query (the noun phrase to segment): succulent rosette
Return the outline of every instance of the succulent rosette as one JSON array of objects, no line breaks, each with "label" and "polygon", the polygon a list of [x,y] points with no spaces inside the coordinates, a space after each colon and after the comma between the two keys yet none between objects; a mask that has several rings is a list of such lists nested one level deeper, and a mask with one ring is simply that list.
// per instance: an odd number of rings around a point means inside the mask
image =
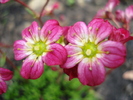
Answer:
[{"label": "succulent rosette", "polygon": [[6,92],[7,88],[6,82],[4,81],[10,81],[8,80],[12,79],[13,75],[13,72],[5,68],[1,68],[0,66],[0,94],[2,94]]},{"label": "succulent rosette", "polygon": [[114,41],[108,40],[108,38],[112,32],[113,30],[113,26],[106,20],[96,18],[98,19],[93,19],[88,25],[88,26],[83,22],[78,22],[76,23],[68,30],[67,39],[70,43],[67,45],[65,47],[68,53],[68,58],[66,62],[60,67],[64,68],[64,72],[70,76],[70,79],[75,78],[77,77],[83,85],[86,85],[93,86],[101,84],[105,79],[106,68],[116,68],[123,64],[125,60],[126,53],[126,49],[123,43],[116,41]]},{"label": "succulent rosette", "polygon": [[22,33],[23,40],[17,40],[14,44],[14,52],[15,58],[16,60],[20,60],[26,57],[27,57],[23,62],[21,70],[21,72],[20,72],[22,76],[23,77],[27,79],[35,79],[39,78],[42,74],[44,70],[44,64],[48,65],[49,66],[57,65],[61,65],[66,61],[67,57],[67,53],[64,47],[61,45],[57,43],[55,43],[60,37],[62,34],[62,28],[59,24],[58,21],[54,20],[48,20],[44,25],[42,28],[42,29],[38,26],[37,22],[33,22],[30,26],[23,30]]}]

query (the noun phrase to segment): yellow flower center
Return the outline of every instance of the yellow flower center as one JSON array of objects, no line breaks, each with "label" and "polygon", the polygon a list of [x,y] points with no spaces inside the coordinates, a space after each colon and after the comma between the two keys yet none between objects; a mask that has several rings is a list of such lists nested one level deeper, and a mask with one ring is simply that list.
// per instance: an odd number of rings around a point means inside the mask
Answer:
[{"label": "yellow flower center", "polygon": [[98,52],[97,45],[92,42],[87,42],[89,43],[85,43],[84,46],[81,47],[82,51],[82,54],[85,56],[83,57],[87,57],[91,58],[95,56]]},{"label": "yellow flower center", "polygon": [[46,53],[46,46],[47,46],[44,42],[40,41],[36,43],[33,45],[33,53],[37,55],[38,56],[42,55],[45,51]]}]

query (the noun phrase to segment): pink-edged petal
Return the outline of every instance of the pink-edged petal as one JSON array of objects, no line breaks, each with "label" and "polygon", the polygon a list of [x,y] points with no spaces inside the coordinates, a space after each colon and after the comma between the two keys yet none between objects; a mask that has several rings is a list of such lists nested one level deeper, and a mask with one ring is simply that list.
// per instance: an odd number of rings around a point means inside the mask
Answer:
[{"label": "pink-edged petal", "polygon": [[76,46],[69,44],[70,45],[66,45],[65,48],[67,51],[68,55],[72,55],[77,53],[82,52],[82,49]]},{"label": "pink-edged petal", "polygon": [[36,60],[35,61],[35,57],[31,56],[29,56],[23,63],[21,70],[21,76],[26,79],[36,79],[40,77],[44,71],[44,65],[41,57],[40,57]]},{"label": "pink-edged petal", "polygon": [[88,26],[89,38],[91,42],[94,42],[94,40],[96,44],[105,39],[112,33],[112,30],[113,26],[106,20],[98,18],[94,19],[88,24]]},{"label": "pink-edged petal", "polygon": [[50,44],[49,47],[50,52],[48,52],[44,57],[43,55],[43,59],[44,63],[45,63],[49,66],[56,65],[62,65],[64,62],[65,64],[65,62],[67,58],[67,52],[65,48],[61,45],[56,43],[52,44]]},{"label": "pink-edged petal", "polygon": [[49,47],[50,52],[48,52],[44,57],[43,55],[43,60],[48,66],[57,65],[61,65],[66,62],[67,56],[67,52],[65,48],[61,45],[56,43],[52,44],[50,44]]},{"label": "pink-edged petal", "polygon": [[104,42],[100,44],[98,48],[102,48],[100,49],[105,52],[106,53],[104,53],[100,56],[98,56],[99,60],[102,62],[105,67],[114,68],[118,67],[124,63],[125,62],[126,54],[126,48],[122,43],[113,41],[106,41],[108,42]]},{"label": "pink-edged petal", "polygon": [[13,75],[13,72],[5,68],[0,67],[0,76],[2,80],[7,81],[11,79],[12,79]]},{"label": "pink-edged petal", "polygon": [[80,45],[84,45],[82,44],[86,41],[88,41],[88,37],[87,26],[84,22],[78,22],[76,23],[72,26],[69,28],[67,38],[70,43]]},{"label": "pink-edged petal", "polygon": [[77,55],[79,56],[75,56],[67,58],[67,61],[62,65],[60,66],[63,68],[71,68],[75,66],[77,64],[83,59],[83,55]]},{"label": "pink-edged petal", "polygon": [[23,40],[17,40],[14,44],[14,46],[13,44],[14,50],[15,60],[20,60],[31,54],[32,52],[25,50],[29,48],[26,46],[26,42]]},{"label": "pink-edged petal", "polygon": [[[86,58],[84,59],[79,63],[78,68],[78,77],[80,81],[83,85],[95,86],[101,84],[105,79],[105,69],[103,65],[98,61],[97,60],[92,62],[90,61],[89,63],[88,60]],[[91,71],[90,69],[91,67]]]},{"label": "pink-edged petal", "polygon": [[39,35],[38,37],[39,33],[40,30],[38,25],[37,22],[33,21],[35,22],[31,22],[33,23],[28,27],[26,28],[22,31],[22,35],[23,39],[31,43],[34,43],[35,41],[39,41]]},{"label": "pink-edged petal", "polygon": [[0,95],[6,92],[7,88],[7,87],[6,83],[2,80],[0,80]]},{"label": "pink-edged petal", "polygon": [[75,66],[73,67],[68,69],[64,68],[66,69],[63,69],[64,73],[65,73],[69,76],[69,80],[72,80],[74,78],[78,78],[77,69],[79,67]]},{"label": "pink-edged petal", "polygon": [[63,33],[63,29],[62,28],[59,24],[58,21],[54,20],[48,20],[44,25],[41,30],[40,37],[42,41],[46,41],[47,39],[47,43],[52,43],[57,41]]},{"label": "pink-edged petal", "polygon": [[72,68],[73,67],[83,59],[83,55],[82,54],[78,54],[82,52],[82,49],[78,47],[69,45],[68,45],[66,46],[65,47],[67,51],[68,55],[67,61],[60,67],[65,68]]}]

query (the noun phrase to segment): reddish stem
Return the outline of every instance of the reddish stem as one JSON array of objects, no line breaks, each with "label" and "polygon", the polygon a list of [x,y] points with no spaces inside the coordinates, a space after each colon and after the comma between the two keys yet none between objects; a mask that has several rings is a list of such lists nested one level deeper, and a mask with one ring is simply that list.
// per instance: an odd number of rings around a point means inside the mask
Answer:
[{"label": "reddish stem", "polygon": [[43,24],[43,23],[41,19],[43,12],[49,1],[50,0],[47,0],[43,7],[42,8],[38,19],[41,23],[40,22],[42,28]]},{"label": "reddish stem", "polygon": [[121,27],[117,21],[116,20],[113,14],[112,16],[112,20],[116,25],[119,29]]},{"label": "reddish stem", "polygon": [[0,47],[7,48],[12,48],[12,45],[8,45],[6,44],[0,43]]},{"label": "reddish stem", "polygon": [[31,8],[24,2],[23,2],[20,0],[14,0],[19,3],[30,10],[31,12],[32,10],[32,12],[35,16],[35,17],[38,21],[41,25],[42,24],[42,20],[40,19],[38,14]]},{"label": "reddish stem", "polygon": [[33,12],[36,17],[38,17],[38,14],[25,3],[20,0],[14,0],[19,3]]},{"label": "reddish stem", "polygon": [[114,69],[110,69],[106,72],[106,76],[110,74]]},{"label": "reddish stem", "polygon": [[126,23],[126,29],[129,30],[130,28],[129,29],[130,25],[129,24],[131,23]]},{"label": "reddish stem", "polygon": [[[17,68],[7,56],[6,57],[6,61],[11,65],[13,69],[17,70],[19,73],[19,70]],[[2,50],[0,50],[0,53],[3,54],[4,54]]]}]

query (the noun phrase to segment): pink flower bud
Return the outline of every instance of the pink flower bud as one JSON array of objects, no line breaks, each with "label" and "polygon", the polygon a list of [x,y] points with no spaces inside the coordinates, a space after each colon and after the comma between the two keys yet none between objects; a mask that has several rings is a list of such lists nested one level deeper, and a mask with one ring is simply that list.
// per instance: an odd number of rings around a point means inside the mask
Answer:
[{"label": "pink flower bud", "polygon": [[5,3],[9,1],[10,0],[0,0],[0,3]]},{"label": "pink flower bud", "polygon": [[119,0],[109,0],[106,5],[105,7],[106,11],[112,12],[113,9],[120,3]]},{"label": "pink flower bud", "polygon": [[119,28],[119,29],[114,28],[112,33],[109,38],[109,40],[120,42],[124,44],[125,43],[129,41],[129,40],[133,40],[132,36],[130,36],[130,32],[127,30],[123,28]]},{"label": "pink flower bud", "polygon": [[5,93],[7,89],[7,85],[6,85],[5,81],[11,80],[13,76],[13,72],[5,68],[1,68],[0,66],[0,94],[1,94]]},{"label": "pink flower bud", "polygon": [[125,12],[121,10],[118,10],[115,12],[116,16],[116,20],[117,20],[121,22],[125,22]]},{"label": "pink flower bud", "polygon": [[125,9],[125,13],[127,21],[128,23],[133,17],[133,5],[130,6]]}]

